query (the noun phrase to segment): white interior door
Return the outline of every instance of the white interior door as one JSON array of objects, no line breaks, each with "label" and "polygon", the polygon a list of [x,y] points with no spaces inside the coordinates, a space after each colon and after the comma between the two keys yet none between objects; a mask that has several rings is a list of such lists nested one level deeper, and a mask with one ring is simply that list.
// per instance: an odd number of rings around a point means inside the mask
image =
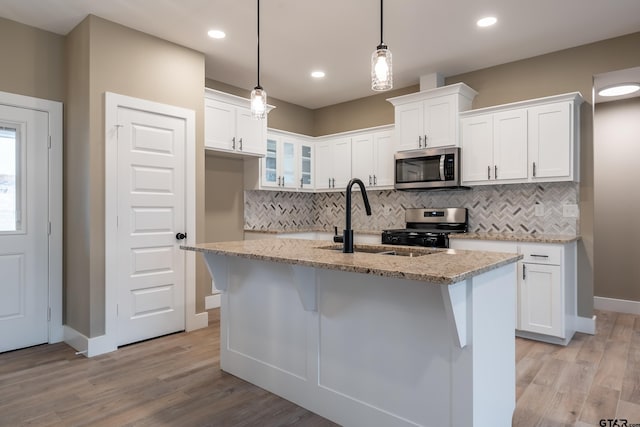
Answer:
[{"label": "white interior door", "polygon": [[48,298],[49,294],[48,267],[48,113],[24,108],[0,105],[0,352],[48,342]]},{"label": "white interior door", "polygon": [[119,106],[117,113],[118,127],[118,183],[117,284],[118,288],[117,303],[118,322],[117,345],[122,345],[178,331],[185,330],[185,253],[179,247],[178,233],[186,233],[185,208],[185,155],[186,128],[185,119]]}]

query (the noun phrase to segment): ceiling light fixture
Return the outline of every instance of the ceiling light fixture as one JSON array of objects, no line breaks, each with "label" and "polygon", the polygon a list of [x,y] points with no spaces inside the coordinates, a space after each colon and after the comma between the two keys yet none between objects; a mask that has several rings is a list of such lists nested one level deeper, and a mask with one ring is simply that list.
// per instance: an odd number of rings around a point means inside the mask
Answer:
[{"label": "ceiling light fixture", "polygon": [[257,83],[256,87],[252,90],[250,100],[251,98],[251,114],[254,119],[263,119],[266,117],[267,103],[267,95],[265,90],[260,85],[260,0],[257,0]]},{"label": "ceiling light fixture", "polygon": [[211,30],[207,33],[209,37],[216,39],[222,39],[226,37],[226,35],[224,31],[218,30]]},{"label": "ceiling light fixture", "polygon": [[380,43],[372,54],[371,61],[371,86],[373,91],[383,91],[391,89],[393,86],[392,73],[392,55],[390,51],[383,41],[383,0],[380,0]]},{"label": "ceiling light fixture", "polygon": [[477,22],[477,26],[480,27],[488,27],[493,25],[497,23],[497,18],[492,16],[488,16],[480,19]]},{"label": "ceiling light fixture", "polygon": [[606,87],[602,89],[597,94],[604,97],[609,97],[627,95],[635,92],[640,90],[640,84],[636,83],[623,83]]},{"label": "ceiling light fixture", "polygon": [[325,72],[321,71],[315,71],[311,72],[311,74],[312,77],[317,79],[325,77]]}]

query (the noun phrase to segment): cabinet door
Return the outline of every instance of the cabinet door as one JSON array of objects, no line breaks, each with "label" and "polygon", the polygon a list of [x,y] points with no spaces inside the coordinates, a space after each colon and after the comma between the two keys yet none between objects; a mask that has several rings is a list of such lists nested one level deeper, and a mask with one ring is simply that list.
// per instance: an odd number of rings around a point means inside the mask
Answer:
[{"label": "cabinet door", "polygon": [[424,101],[423,118],[423,147],[432,148],[446,146],[453,146],[457,145],[456,133],[457,111],[455,101],[455,96],[445,96],[434,98]]},{"label": "cabinet door", "polygon": [[394,154],[393,135],[393,131],[385,131],[383,132],[378,132],[374,134],[374,161],[375,165],[374,176],[374,185],[380,187],[394,187],[395,169]]},{"label": "cabinet door", "polygon": [[366,134],[354,137],[351,142],[352,162],[352,177],[361,179],[366,186],[373,186],[374,182],[375,165],[374,164],[374,153],[373,134]]},{"label": "cabinet door", "polygon": [[205,99],[205,147],[215,149],[229,151],[235,151],[235,142],[235,107],[229,104],[209,99]]},{"label": "cabinet door", "polygon": [[328,189],[331,187],[332,171],[332,158],[331,143],[329,140],[326,140],[315,143],[316,166],[315,175],[316,178],[315,189]]},{"label": "cabinet door", "polygon": [[423,128],[424,102],[420,101],[397,106],[395,109],[395,147],[396,151],[412,150],[424,147],[422,141],[424,126]]},{"label": "cabinet door", "polygon": [[342,139],[332,140],[331,150],[332,152],[332,179],[336,179],[334,183],[332,180],[332,188],[345,190],[351,176],[351,165],[352,161],[351,150],[351,138],[340,138]]},{"label": "cabinet door", "polygon": [[461,119],[462,139],[462,147],[461,151],[462,159],[461,165],[462,171],[462,184],[470,184],[488,182],[493,176],[493,115],[483,115],[465,118]]},{"label": "cabinet door", "polygon": [[268,136],[266,144],[266,153],[265,157],[261,159],[262,167],[261,185],[264,187],[279,187],[279,175],[278,140],[273,136]]},{"label": "cabinet door", "polygon": [[236,112],[236,149],[244,153],[258,155],[262,156],[266,154],[266,146],[265,142],[266,128],[266,120],[257,120],[252,118],[250,110],[248,109],[237,107]]},{"label": "cabinet door", "polygon": [[280,156],[281,160],[280,165],[281,165],[280,172],[282,181],[281,183],[281,187],[289,189],[296,189],[299,185],[297,177],[297,143],[289,139],[283,139],[280,145]]},{"label": "cabinet door", "polygon": [[493,148],[494,168],[493,172],[495,180],[512,180],[516,179],[523,180],[527,180],[527,112],[524,108],[493,114]]},{"label": "cabinet door", "polygon": [[540,178],[559,178],[572,179],[572,140],[571,107],[570,103],[553,104],[529,108],[529,142],[531,162],[531,175],[533,179]]},{"label": "cabinet door", "polygon": [[314,145],[311,143],[300,143],[299,150],[298,164],[299,174],[298,180],[299,180],[301,189],[313,190],[315,187],[315,181],[314,176],[315,172],[314,163]]},{"label": "cabinet door", "polygon": [[564,307],[561,283],[561,266],[535,264],[518,262],[519,276],[519,286],[518,299],[520,320],[518,325],[521,330],[564,338],[564,330],[563,319]]}]

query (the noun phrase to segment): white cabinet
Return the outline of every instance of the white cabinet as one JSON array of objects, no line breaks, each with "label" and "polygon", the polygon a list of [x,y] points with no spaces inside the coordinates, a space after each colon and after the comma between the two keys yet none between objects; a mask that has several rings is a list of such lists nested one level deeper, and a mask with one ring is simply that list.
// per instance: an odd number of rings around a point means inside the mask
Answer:
[{"label": "white cabinet", "polygon": [[464,185],[493,183],[493,181],[508,182],[527,180],[527,111],[523,109],[514,109],[496,113],[461,118],[462,162],[462,181]]},{"label": "white cabinet", "polygon": [[209,89],[205,89],[205,148],[217,151],[242,155],[261,156],[266,155],[266,146],[265,142],[266,136],[267,120],[256,120],[251,117],[249,100]]},{"label": "white cabinet", "polygon": [[462,162],[462,184],[470,186],[503,183],[517,183],[555,181],[579,181],[579,107],[583,100],[578,92],[469,111],[460,114]]},{"label": "white cabinet", "polygon": [[260,162],[261,176],[260,180],[261,188],[271,188],[285,190],[313,190],[313,143],[306,141],[300,137],[283,132],[269,131],[267,136],[266,155]]},{"label": "white cabinet", "polygon": [[577,274],[576,241],[561,244],[500,242],[488,240],[453,239],[450,242],[450,248],[457,249],[478,250],[504,252],[518,252],[524,256],[518,263],[517,300],[516,304],[517,314],[517,326],[516,335],[527,338],[565,345],[570,341],[575,332],[575,323],[577,315]]},{"label": "white cabinet", "polygon": [[316,184],[315,188],[318,190],[337,189],[345,189],[351,177],[351,137],[342,137],[340,138],[323,139],[315,142],[316,160]]},{"label": "white cabinet", "polygon": [[458,146],[458,113],[470,109],[474,98],[478,93],[463,83],[451,85],[393,98],[387,99],[395,106],[395,151],[400,151],[424,148],[430,148],[446,146]]},{"label": "white cabinet", "polygon": [[367,133],[353,137],[351,142],[352,146],[352,177],[361,179],[367,187],[386,188],[393,188],[394,182],[394,149],[391,131],[383,131],[381,132]]},{"label": "white cabinet", "polygon": [[570,180],[573,175],[573,169],[578,167],[578,162],[574,160],[574,153],[578,148],[577,144],[573,144],[573,138],[575,124],[572,119],[572,105],[568,102],[561,102],[530,108],[528,113],[529,121],[529,153],[531,169],[531,177],[533,181],[556,180]]}]

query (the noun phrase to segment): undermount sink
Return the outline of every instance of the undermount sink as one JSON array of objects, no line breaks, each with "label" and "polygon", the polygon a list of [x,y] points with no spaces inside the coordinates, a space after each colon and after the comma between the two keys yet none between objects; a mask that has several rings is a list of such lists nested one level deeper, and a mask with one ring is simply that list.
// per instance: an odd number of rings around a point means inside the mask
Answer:
[{"label": "undermount sink", "polygon": [[[417,257],[431,254],[435,252],[427,249],[394,248],[374,246],[358,245],[354,245],[354,253],[368,253],[372,254],[394,256]],[[329,246],[318,247],[318,249],[338,251],[342,252],[343,248],[342,245],[331,245]]]}]

